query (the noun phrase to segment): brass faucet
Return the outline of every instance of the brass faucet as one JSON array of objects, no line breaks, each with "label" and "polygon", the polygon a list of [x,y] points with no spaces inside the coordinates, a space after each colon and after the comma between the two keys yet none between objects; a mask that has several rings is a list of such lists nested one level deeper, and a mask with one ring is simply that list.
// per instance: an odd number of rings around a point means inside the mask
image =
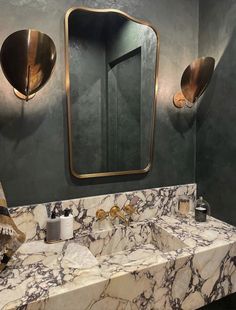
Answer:
[{"label": "brass faucet", "polygon": [[130,225],[129,224],[129,219],[128,221],[125,215],[118,206],[113,206],[110,210],[110,212],[109,212],[112,219],[115,220],[113,219],[118,218],[125,223],[126,226]]},{"label": "brass faucet", "polygon": [[[103,220],[110,215],[111,219],[114,220],[115,218],[119,218],[127,227],[129,224],[129,219],[127,219],[127,215],[130,219],[131,217],[131,215],[136,212],[136,209],[131,205],[127,205],[123,207],[122,210],[117,206],[113,206],[108,213],[105,210],[101,209],[97,210],[96,213],[96,217],[98,221],[102,221]],[[124,212],[121,211],[123,210]]]}]

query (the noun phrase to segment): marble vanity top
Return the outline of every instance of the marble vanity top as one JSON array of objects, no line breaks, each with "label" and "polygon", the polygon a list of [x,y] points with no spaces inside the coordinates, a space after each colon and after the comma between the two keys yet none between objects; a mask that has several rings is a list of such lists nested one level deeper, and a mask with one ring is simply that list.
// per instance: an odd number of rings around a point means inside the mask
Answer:
[{"label": "marble vanity top", "polygon": [[[128,228],[123,225],[108,229],[94,232],[90,230],[76,236],[74,240],[52,244],[45,244],[43,240],[30,241],[23,245],[16,254],[5,271],[0,274],[0,309],[68,309],[175,309],[195,309],[214,300],[236,291],[236,228],[211,217],[204,223],[196,223],[192,216],[184,219],[166,215],[149,219],[130,224]],[[160,250],[148,242],[138,243],[139,247],[123,248],[114,251],[102,251],[112,237],[113,242],[121,243],[123,238],[128,238],[124,244],[131,242],[147,233],[147,228],[153,225],[164,234],[160,238],[165,244],[166,236],[173,236],[173,245],[176,249],[169,248]],[[81,244],[87,246],[96,258],[93,262],[89,256],[87,261],[75,260]],[[135,236],[129,234],[129,229],[136,231]],[[114,236],[119,230],[119,234],[116,241]]]}]

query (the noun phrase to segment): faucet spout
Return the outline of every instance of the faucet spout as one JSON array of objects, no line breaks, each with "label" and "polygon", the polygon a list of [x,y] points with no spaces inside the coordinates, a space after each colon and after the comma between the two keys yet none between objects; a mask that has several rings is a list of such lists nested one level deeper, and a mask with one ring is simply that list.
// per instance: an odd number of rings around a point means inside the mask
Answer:
[{"label": "faucet spout", "polygon": [[127,227],[129,224],[129,222],[125,215],[125,214],[122,213],[121,209],[117,206],[113,206],[110,210],[110,215],[113,220],[116,218],[119,218]]},{"label": "faucet spout", "polygon": [[122,222],[123,220],[123,222],[127,227],[129,224],[129,222],[125,215],[120,211],[121,212],[117,212],[117,216]]}]

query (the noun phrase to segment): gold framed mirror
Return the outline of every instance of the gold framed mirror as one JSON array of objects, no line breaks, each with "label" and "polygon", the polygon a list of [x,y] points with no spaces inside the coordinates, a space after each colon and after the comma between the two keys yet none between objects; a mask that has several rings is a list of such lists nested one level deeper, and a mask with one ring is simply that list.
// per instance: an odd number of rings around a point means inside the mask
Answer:
[{"label": "gold framed mirror", "polygon": [[150,169],[153,155],[154,134],[156,110],[158,60],[159,54],[159,39],[157,31],[150,23],[134,18],[121,11],[113,9],[94,9],[82,7],[76,7],[68,10],[65,16],[65,44],[67,111],[68,138],[70,171],[73,176],[80,179],[87,178],[147,173]]}]

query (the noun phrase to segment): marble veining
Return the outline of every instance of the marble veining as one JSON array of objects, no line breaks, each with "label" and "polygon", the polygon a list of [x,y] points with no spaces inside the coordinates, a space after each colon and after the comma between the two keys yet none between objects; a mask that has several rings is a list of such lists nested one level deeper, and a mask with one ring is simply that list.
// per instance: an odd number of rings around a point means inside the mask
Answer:
[{"label": "marble veining", "polygon": [[51,211],[55,208],[58,214],[63,210],[68,207],[72,209],[74,217],[74,227],[75,233],[83,233],[84,231],[99,230],[116,225],[118,223],[107,220],[100,224],[101,223],[96,222],[95,214],[97,209],[103,208],[105,211],[109,211],[113,205],[117,205],[121,208],[125,205],[130,203],[134,205],[138,213],[132,217],[135,222],[154,217],[172,214],[177,202],[176,198],[180,195],[186,194],[195,200],[196,194],[196,184],[187,184],[185,185],[181,185],[166,187],[125,192],[70,200],[38,204],[27,206],[12,208],[10,210],[12,216],[19,229],[21,229],[26,235],[27,241],[40,240],[45,238],[45,232],[46,220]]},{"label": "marble veining", "polygon": [[[184,219],[166,215],[161,217],[143,220],[128,227],[121,225],[110,229],[93,232],[89,235],[78,235],[75,240],[51,245],[47,245],[40,241],[29,242],[22,246],[14,257],[9,266],[0,276],[0,304],[3,309],[66,309],[179,309],[194,309],[236,291],[236,228],[211,217],[206,223],[196,223],[191,215]],[[69,253],[75,249],[78,244],[87,246],[97,259],[98,265],[91,265],[91,261],[86,269],[86,261],[83,267],[78,268],[68,258]],[[112,249],[112,244],[121,243],[120,247]],[[153,242],[153,230],[158,242]],[[128,243],[133,240],[132,244]]]},{"label": "marble veining", "polygon": [[[196,223],[191,212],[186,218],[178,217],[173,211],[176,206],[178,195],[187,194],[195,200],[196,184],[177,186],[114,194],[15,208],[10,211],[14,219],[27,236],[27,241],[15,254],[7,267],[0,275],[0,309],[7,310],[13,309],[48,310],[68,309],[117,310],[186,309],[193,310],[236,291],[236,228],[211,217],[204,223]],[[54,206],[58,213],[69,205],[73,210],[75,221],[75,238],[70,241],[48,244],[44,244],[46,218]],[[128,227],[118,222],[105,221],[97,222],[95,216],[96,210],[102,208],[107,211],[115,204],[121,207],[130,202],[139,210]]]}]

